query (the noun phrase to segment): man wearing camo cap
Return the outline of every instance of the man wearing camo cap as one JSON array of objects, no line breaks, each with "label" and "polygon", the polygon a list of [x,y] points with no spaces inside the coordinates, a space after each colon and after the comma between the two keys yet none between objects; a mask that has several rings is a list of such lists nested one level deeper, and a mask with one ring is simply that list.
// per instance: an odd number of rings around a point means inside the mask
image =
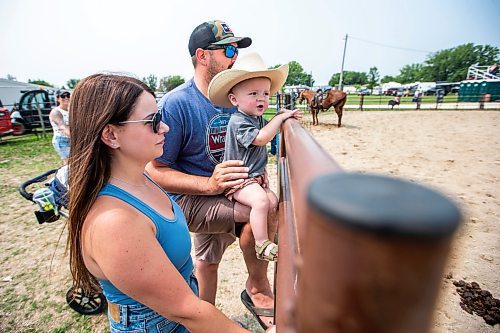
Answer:
[{"label": "man wearing camo cap", "polygon": [[[257,318],[262,327],[268,327],[272,322],[274,299],[267,276],[267,262],[256,259],[254,247],[255,243],[248,221],[250,208],[237,202],[231,202],[222,194],[224,190],[240,183],[248,176],[248,168],[243,165],[242,161],[223,161],[226,126],[235,108],[225,108],[216,106],[209,101],[207,93],[209,83],[216,74],[233,66],[240,48],[245,48],[251,45],[252,41],[249,37],[236,37],[228,25],[224,22],[217,20],[202,23],[194,29],[190,37],[188,47],[194,68],[194,77],[164,96],[158,104],[164,120],[170,128],[165,138],[162,156],[148,164],[147,171],[165,190],[172,194],[185,213],[190,231],[194,232],[194,243],[196,259],[196,275],[199,281],[201,298],[214,304],[217,290],[217,270],[225,249],[239,236],[239,242],[249,274],[246,284],[241,296],[247,308],[252,307],[252,313],[264,314]],[[272,240],[276,229],[276,212],[270,212],[268,219],[270,227],[270,236]]]}]

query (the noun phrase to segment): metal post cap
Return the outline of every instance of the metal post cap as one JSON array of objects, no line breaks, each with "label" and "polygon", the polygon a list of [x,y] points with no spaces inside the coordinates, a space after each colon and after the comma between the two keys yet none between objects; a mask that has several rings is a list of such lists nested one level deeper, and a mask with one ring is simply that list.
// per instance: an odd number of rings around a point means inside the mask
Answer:
[{"label": "metal post cap", "polygon": [[371,174],[347,173],[338,173],[317,177],[310,185],[307,197],[309,205],[320,213],[331,219],[333,223],[337,223],[371,232],[387,235],[418,237],[437,237],[450,235],[455,231],[461,221],[461,214],[456,204],[436,191],[418,184],[397,178]]}]

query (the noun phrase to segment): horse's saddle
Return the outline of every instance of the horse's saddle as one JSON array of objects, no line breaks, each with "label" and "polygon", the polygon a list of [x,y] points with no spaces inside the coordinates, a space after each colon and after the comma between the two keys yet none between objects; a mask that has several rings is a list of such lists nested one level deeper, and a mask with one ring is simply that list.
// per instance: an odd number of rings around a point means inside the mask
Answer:
[{"label": "horse's saddle", "polygon": [[313,99],[312,104],[313,107],[318,108],[322,106],[323,101],[326,97],[328,92],[318,92],[314,95]]}]

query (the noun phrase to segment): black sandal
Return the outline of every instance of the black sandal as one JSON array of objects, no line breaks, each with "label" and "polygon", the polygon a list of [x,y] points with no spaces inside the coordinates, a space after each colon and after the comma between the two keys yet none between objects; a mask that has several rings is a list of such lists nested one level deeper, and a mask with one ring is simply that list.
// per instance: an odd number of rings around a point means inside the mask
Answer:
[{"label": "black sandal", "polygon": [[255,307],[254,303],[249,295],[246,290],[243,290],[241,294],[241,300],[244,305],[252,314],[256,319],[260,325],[264,330],[268,329],[270,326],[266,325],[260,318],[259,316],[272,317],[274,318],[274,308],[261,308]]}]

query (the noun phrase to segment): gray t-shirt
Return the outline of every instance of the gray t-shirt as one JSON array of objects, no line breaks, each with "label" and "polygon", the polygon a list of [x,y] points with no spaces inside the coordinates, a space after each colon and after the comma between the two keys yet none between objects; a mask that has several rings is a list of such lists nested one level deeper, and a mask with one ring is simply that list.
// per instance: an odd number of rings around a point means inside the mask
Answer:
[{"label": "gray t-shirt", "polygon": [[256,117],[249,116],[239,111],[231,115],[227,128],[225,146],[224,160],[233,160],[237,159],[243,161],[245,166],[249,167],[249,177],[255,177],[263,174],[268,161],[266,145],[260,146],[255,146],[252,143],[258,134],[260,129],[268,123],[262,116]]}]

